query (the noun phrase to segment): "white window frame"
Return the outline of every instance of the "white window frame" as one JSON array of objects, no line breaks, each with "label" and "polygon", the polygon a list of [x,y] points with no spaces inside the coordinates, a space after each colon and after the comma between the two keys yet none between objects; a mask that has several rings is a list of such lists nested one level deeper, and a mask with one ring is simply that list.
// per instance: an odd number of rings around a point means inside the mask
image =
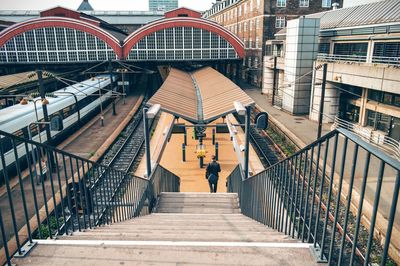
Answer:
[{"label": "white window frame", "polygon": [[330,8],[332,4],[332,1],[330,0],[322,0],[322,7],[325,8]]},{"label": "white window frame", "polygon": [[278,7],[286,7],[286,2],[288,1],[284,0],[277,0],[276,5]]},{"label": "white window frame", "polygon": [[275,25],[276,28],[285,28],[286,20],[287,19],[283,16],[276,16],[276,20]]},{"label": "white window frame", "polygon": [[249,40],[249,48],[253,48],[253,44],[252,39],[251,37]]},{"label": "white window frame", "polygon": [[239,16],[243,15],[242,14],[242,6],[240,4],[239,9]]},{"label": "white window frame", "polygon": [[309,7],[309,0],[299,0],[299,7]]},{"label": "white window frame", "polygon": [[247,21],[245,21],[244,24],[244,32],[247,32]]}]

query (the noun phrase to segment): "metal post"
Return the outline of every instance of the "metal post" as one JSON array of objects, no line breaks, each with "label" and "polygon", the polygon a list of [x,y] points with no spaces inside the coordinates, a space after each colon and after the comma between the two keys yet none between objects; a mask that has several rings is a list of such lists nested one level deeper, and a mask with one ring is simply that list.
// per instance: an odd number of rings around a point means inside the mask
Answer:
[{"label": "metal post", "polygon": [[245,164],[244,162],[245,168],[245,178],[248,178],[249,176],[249,144],[250,138],[249,140],[250,134],[250,120],[251,110],[251,106],[247,106],[246,108],[246,112],[245,131],[245,136],[246,134],[245,143],[245,149],[244,153]]},{"label": "metal post", "polygon": [[100,113],[101,111],[100,117],[101,125],[103,128],[104,124],[104,120],[103,107],[102,101],[103,103],[102,97],[100,83],[100,81],[97,77],[99,89],[100,108]]},{"label": "metal post", "polygon": [[[52,146],[52,139],[50,129],[48,113],[47,106],[46,104],[42,104],[42,109],[44,118],[44,122],[48,124],[45,125],[46,132],[46,136],[48,145]],[[45,88],[43,84],[42,74],[42,70],[37,70],[37,74],[39,87],[40,96],[42,100],[45,99]],[[55,169],[55,165],[53,155],[51,152],[49,158],[50,159],[49,166],[49,170],[53,171]],[[40,136],[40,130],[38,133],[39,133]]]},{"label": "metal post", "polygon": [[144,108],[143,111],[144,127],[145,143],[146,161],[147,174],[147,178],[150,178],[151,174],[151,168],[150,144],[149,132],[147,114],[148,108]]},{"label": "metal post", "polygon": [[276,78],[277,80],[277,56],[274,56],[274,60],[273,77],[273,82],[272,99],[272,104],[274,107],[275,103],[275,97],[277,88],[276,84],[277,86]]},{"label": "metal post", "polygon": [[114,87],[115,89],[113,77],[112,66],[111,60],[109,60],[109,72],[111,85],[112,97],[112,113],[115,117],[116,113],[115,99],[114,94]]},{"label": "metal post", "polygon": [[185,162],[186,160],[186,145],[184,144],[182,144],[182,161]]},{"label": "metal post", "polygon": [[[203,168],[204,161],[204,157],[201,157],[199,158],[200,168]],[[203,143],[203,139],[202,136],[199,136],[199,146],[201,147]]]},{"label": "metal post", "polygon": [[322,128],[323,116],[324,106],[325,90],[326,86],[327,68],[327,63],[323,64],[323,76],[321,88],[321,92],[320,105],[319,111],[318,128],[317,138],[318,140],[321,136]]},{"label": "metal post", "polygon": [[[35,153],[33,144],[31,143],[32,154],[32,158],[34,167],[34,172],[36,179],[37,186],[39,184],[38,179],[36,163],[37,162]],[[30,127],[32,123],[27,126],[28,132],[29,140],[33,140],[32,137],[32,133]]]},{"label": "metal post", "polygon": [[218,160],[218,156],[219,144],[217,141],[215,144],[215,159]]},{"label": "metal post", "polygon": [[187,131],[185,126],[184,129],[184,145],[187,145]]},{"label": "metal post", "polygon": [[123,91],[123,103],[125,106],[126,102],[125,87],[125,69],[122,70],[122,75]]},{"label": "metal post", "polygon": [[215,145],[215,133],[216,133],[215,129],[212,129],[212,144]]}]

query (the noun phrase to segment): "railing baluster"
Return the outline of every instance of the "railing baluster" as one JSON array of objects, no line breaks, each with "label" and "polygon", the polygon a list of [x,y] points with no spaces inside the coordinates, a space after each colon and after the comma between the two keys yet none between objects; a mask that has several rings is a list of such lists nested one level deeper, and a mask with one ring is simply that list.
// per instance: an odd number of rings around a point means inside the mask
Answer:
[{"label": "railing baluster", "polygon": [[[329,139],[326,140],[326,145],[324,153],[323,169],[322,169],[320,186],[319,197],[318,208],[316,214],[317,215],[316,220],[314,235],[314,244],[313,242],[314,248],[316,248],[318,237],[318,232],[319,222],[320,218],[321,208],[323,197],[324,184],[325,178],[326,168],[328,153]],[[322,260],[323,255],[321,252],[320,257]],[[316,179],[318,176],[318,171],[316,174]],[[329,213],[325,214],[328,215],[328,214]]]},{"label": "railing baluster", "polygon": [[[45,183],[44,176],[47,174],[42,171],[44,170],[41,163],[44,158],[43,159],[44,153],[43,155],[39,153],[38,159],[39,161],[39,166],[40,180],[42,188],[42,192],[43,196],[44,204],[45,209],[47,226],[49,231],[49,237],[52,238],[51,227],[50,228],[49,212],[48,208],[46,191],[44,181]],[[47,171],[51,171],[49,167]],[[38,151],[40,148],[41,147],[37,147]],[[39,230],[41,230],[40,227],[40,223],[39,226]]]},{"label": "railing baluster", "polygon": [[[85,197],[84,193],[83,180],[81,176],[81,167],[79,164],[79,160],[75,158],[77,177],[77,186],[78,184],[77,191],[78,196],[77,200],[76,198],[78,204],[78,202],[78,197],[79,199],[80,207],[82,209],[83,223],[83,229],[86,229],[87,227],[84,203],[83,198]],[[78,211],[78,209],[77,207],[77,211]],[[78,193],[79,191],[79,195]],[[77,204],[77,206],[79,205]]]},{"label": "railing baluster", "polygon": [[[86,175],[89,173],[89,168],[87,174],[85,171],[85,164],[83,160],[81,160],[82,176],[82,185],[83,193],[85,200],[85,207],[83,211],[83,215],[85,216],[87,215],[88,224],[90,229],[92,228],[92,223],[90,215],[90,210],[89,197],[87,189],[87,186],[88,184]],[[85,224],[85,228],[87,228],[86,223]]]},{"label": "railing baluster", "polygon": [[[67,198],[67,202],[70,214],[69,220],[70,218],[72,232],[76,231],[75,230],[75,228],[73,218],[73,209],[71,193],[69,186],[68,173],[67,168],[66,164],[67,165],[66,161],[65,156],[66,155],[62,154],[62,158],[64,171],[65,182]],[[73,175],[73,172],[71,172],[71,175]]]},{"label": "railing baluster", "polygon": [[[290,193],[292,185],[292,181],[293,161],[293,157],[291,157],[289,162],[288,163],[289,168],[288,171],[288,180],[289,186],[288,184],[287,199],[287,206],[286,213],[285,230],[285,234],[288,234],[288,225],[290,217],[289,215],[291,204],[291,197]],[[289,229],[289,233],[290,235],[290,231]]]},{"label": "railing baluster", "polygon": [[287,198],[288,184],[288,161],[287,158],[284,162],[283,168],[284,174],[283,172],[284,182],[284,186],[282,204],[281,217],[281,222],[280,229],[282,233],[284,231],[284,227],[285,213],[287,213],[287,206],[286,201],[288,197]]},{"label": "railing baluster", "polygon": [[60,174],[60,168],[58,159],[58,155],[56,153],[55,160],[57,174],[57,178],[59,190],[60,196],[60,201],[62,212],[64,228],[65,234],[68,234],[68,224],[66,218],[65,208],[64,203],[64,198],[61,179]]},{"label": "railing baluster", "polygon": [[340,250],[339,255],[338,262],[339,266],[341,262],[343,257],[343,252],[345,244],[347,234],[348,218],[349,215],[352,196],[352,193],[354,181],[357,162],[358,152],[359,147],[358,144],[354,143],[355,144],[352,167],[351,172],[350,181],[348,190],[349,190],[348,194],[347,203],[346,207],[344,224],[342,237]]},{"label": "railing baluster", "polygon": [[382,266],[386,265],[386,261],[387,259],[390,242],[392,231],[394,221],[396,214],[396,209],[398,201],[399,196],[400,178],[400,171],[397,171],[396,179],[393,194],[390,211],[389,218],[389,220],[385,237],[385,242],[383,248],[383,252],[382,259],[380,265]]},{"label": "railing baluster", "polygon": [[[2,164],[3,174],[5,182],[9,205],[11,214],[12,224],[13,229],[17,246],[17,250],[19,254],[23,254],[22,253],[20,242],[18,232],[16,221],[14,206],[11,191],[9,180],[9,177],[7,171],[7,166],[5,161],[5,157],[3,152],[0,152],[1,162]],[[7,245],[7,241],[3,244]]]},{"label": "railing baluster", "polygon": [[[338,218],[339,211],[340,205],[340,201],[342,190],[343,181],[346,162],[346,158],[347,150],[348,139],[346,138],[345,137],[344,141],[341,160],[341,164],[339,182],[339,186],[338,188],[336,198],[337,196],[335,207],[334,220],[332,228],[331,237],[331,239],[329,251],[328,264],[330,264],[332,260],[333,251],[335,239],[336,226]],[[332,175],[331,178],[332,180]]]},{"label": "railing baluster", "polygon": [[[18,152],[15,144],[15,140],[13,139],[12,138],[15,162],[17,171],[18,181],[20,187],[22,202],[25,220],[26,225],[27,227],[28,235],[28,239],[31,244],[32,242],[32,235],[31,230],[28,213],[26,202],[25,192],[22,178],[21,174],[21,170],[20,168]],[[27,156],[29,156],[28,150],[25,150],[26,157]]]},{"label": "railing baluster", "polygon": [[[39,210],[37,200],[36,190],[35,187],[35,183],[31,167],[32,166],[29,153],[28,152],[26,157],[29,174],[32,191],[32,193],[34,205],[36,219],[38,226],[40,225]],[[28,145],[29,144],[25,143],[25,149],[28,149]],[[40,239],[42,237],[41,232],[39,229],[39,235]],[[32,150],[32,154],[34,152],[33,148]],[[33,166],[36,168],[36,165]],[[34,172],[36,173],[36,169]]]},{"label": "railing baluster", "polygon": [[[294,238],[294,237],[296,226],[297,211],[298,193],[299,187],[301,174],[302,158],[302,153],[300,153],[299,156],[299,162],[297,166],[296,164],[296,169],[297,171],[295,173],[295,180],[297,179],[295,190],[295,194],[294,209],[293,215],[294,215],[293,223],[292,238]],[[298,171],[297,169],[298,167]]]},{"label": "railing baluster", "polygon": [[[290,201],[290,209],[289,214],[290,218],[289,229],[288,235],[292,235],[292,224],[294,224],[293,210],[295,209],[294,202],[295,187],[297,183],[296,182],[297,165],[298,165],[299,156],[298,154],[295,158],[295,160],[294,167],[292,164],[291,167],[293,169],[291,177],[292,181],[293,180],[291,188]],[[294,231],[294,228],[293,229]]]},{"label": "railing baluster", "polygon": [[[301,232],[302,238],[302,242],[306,241],[305,240],[305,234],[304,236],[305,227],[307,223],[307,217],[309,201],[310,185],[311,178],[312,172],[313,161],[314,151],[314,146],[312,146],[310,153],[311,153],[311,157],[309,161],[306,162],[309,164],[309,174],[308,174],[306,194],[304,205],[305,205],[304,216],[304,220],[302,228],[302,234]],[[309,232],[311,228],[308,228],[308,232]],[[311,200],[314,201],[314,199]]]},{"label": "railing baluster", "polygon": [[303,220],[303,225],[305,222],[305,218],[302,214],[303,210],[303,197],[305,186],[306,173],[307,169],[308,159],[308,150],[305,151],[304,166],[303,173],[304,174],[300,175],[302,180],[301,187],[300,204],[299,215],[299,219],[297,229],[298,230],[297,234],[297,238],[300,238],[300,226],[302,218]]},{"label": "railing baluster", "polygon": [[370,222],[370,227],[367,245],[366,253],[364,262],[364,266],[367,266],[369,263],[370,256],[372,245],[375,226],[377,213],[379,205],[381,190],[383,180],[383,176],[385,165],[385,163],[382,159],[381,161],[378,174],[378,176],[377,183],[375,191],[373,208],[372,215]]},{"label": "railing baluster", "polygon": [[[60,235],[59,216],[57,210],[57,205],[55,195],[55,191],[54,187],[52,170],[51,171],[49,166],[48,177],[50,182],[51,188],[51,192],[54,208],[54,213],[56,221],[57,233],[59,235]],[[51,158],[50,153],[52,153],[52,151],[48,151],[47,154],[47,161],[50,162]],[[56,157],[56,155],[52,157]],[[50,168],[52,169],[54,168]],[[50,233],[51,235],[51,232]]]},{"label": "railing baluster", "polygon": [[[310,210],[311,210],[309,222],[309,229],[307,238],[307,242],[310,242],[310,240],[312,233],[312,223],[314,219],[314,212],[315,200],[317,184],[318,175],[320,158],[321,150],[321,142],[318,143],[317,154],[317,159],[316,163],[314,179],[313,186],[313,190],[311,200],[311,206]],[[315,244],[316,238],[314,234],[313,236],[313,242],[315,246]]]},{"label": "railing baluster", "polygon": [[9,250],[8,245],[6,234],[4,226],[3,216],[2,215],[2,211],[0,207],[0,229],[2,237],[3,246],[5,255],[6,256],[7,264],[9,266],[11,266],[11,259]]},{"label": "railing baluster", "polygon": [[[74,204],[75,206],[75,215],[78,225],[78,230],[81,231],[81,226],[79,214],[78,198],[78,194],[75,182],[75,176],[72,159],[74,159],[70,156],[69,155],[70,169],[71,171],[72,187],[74,198],[73,206]],[[71,211],[73,211],[72,209]]]},{"label": "railing baluster", "polygon": [[[329,220],[331,197],[333,186],[335,170],[336,162],[337,149],[338,139],[338,135],[336,134],[334,138],[333,156],[332,157],[331,170],[329,182],[328,197],[327,196],[326,212],[324,224],[323,229],[321,247],[321,260],[323,257],[325,246],[325,240],[327,228]],[[335,228],[336,224],[334,223],[331,227]],[[326,148],[327,150],[328,148],[328,143]],[[325,179],[325,176],[321,177]]]}]

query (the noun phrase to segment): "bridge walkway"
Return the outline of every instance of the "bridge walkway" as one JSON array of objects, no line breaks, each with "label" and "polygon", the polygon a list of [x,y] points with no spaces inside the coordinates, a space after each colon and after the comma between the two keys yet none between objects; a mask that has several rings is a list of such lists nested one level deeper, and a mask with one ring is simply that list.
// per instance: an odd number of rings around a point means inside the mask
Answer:
[{"label": "bridge walkway", "polygon": [[56,240],[41,240],[28,256],[12,261],[17,265],[150,265],[175,265],[179,264],[190,265],[312,265],[316,264],[309,251],[308,244],[300,243],[241,214],[237,194],[231,193],[162,193],[155,213],[127,221],[82,232],[77,232],[73,236],[61,237]]}]

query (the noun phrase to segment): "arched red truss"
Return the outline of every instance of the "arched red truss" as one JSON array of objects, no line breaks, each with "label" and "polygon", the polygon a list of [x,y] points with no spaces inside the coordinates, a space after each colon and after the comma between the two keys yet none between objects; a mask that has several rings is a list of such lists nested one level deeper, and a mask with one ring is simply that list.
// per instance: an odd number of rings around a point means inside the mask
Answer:
[{"label": "arched red truss", "polygon": [[22,33],[37,29],[49,27],[56,27],[76,29],[77,30],[88,33],[97,37],[102,40],[110,46],[114,51],[117,54],[118,58],[122,58],[122,51],[121,47],[117,38],[116,38],[106,31],[90,23],[80,20],[58,17],[44,17],[40,18],[34,19],[29,20],[19,23],[13,25],[0,32],[0,47],[4,45],[8,41],[14,37]]},{"label": "arched red truss", "polygon": [[206,30],[216,34],[222,37],[230,43],[234,48],[240,58],[244,58],[245,50],[243,42],[235,35],[223,27],[219,25],[214,22],[204,19],[183,17],[175,17],[177,18],[164,19],[158,20],[154,22],[142,27],[133,33],[124,40],[123,54],[124,58],[127,58],[133,46],[139,41],[146,36],[151,34],[157,31],[169,28],[180,27],[192,27]]}]

